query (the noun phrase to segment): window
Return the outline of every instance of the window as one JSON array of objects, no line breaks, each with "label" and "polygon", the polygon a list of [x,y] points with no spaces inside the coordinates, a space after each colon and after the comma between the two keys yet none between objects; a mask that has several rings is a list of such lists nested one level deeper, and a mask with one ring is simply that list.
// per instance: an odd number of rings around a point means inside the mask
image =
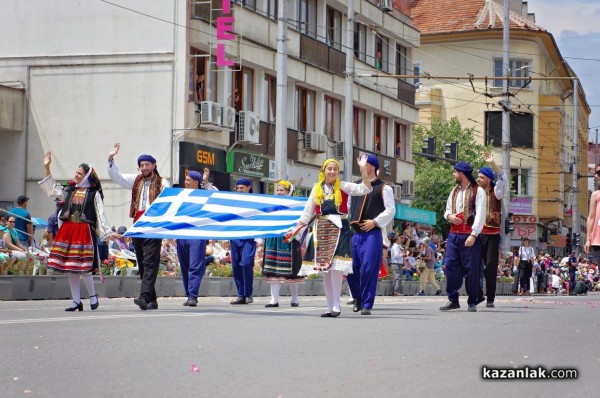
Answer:
[{"label": "window", "polygon": [[314,38],[318,37],[317,36],[317,0],[298,0],[298,30],[302,33],[306,34]]},{"label": "window", "polygon": [[366,110],[361,108],[353,107],[353,144],[361,148],[365,148],[366,119]]},{"label": "window", "polygon": [[297,105],[296,124],[296,129],[300,131],[309,132],[315,132],[315,100],[316,96],[314,91],[303,88],[298,86],[296,90],[296,96],[295,101]]},{"label": "window", "polygon": [[189,81],[188,86],[188,100],[196,102],[207,101],[216,101],[217,85],[217,74],[211,66],[215,64],[216,60],[214,56],[209,62],[208,54],[192,47],[190,50],[191,57],[190,58],[189,73],[188,77]]},{"label": "window", "polygon": [[387,127],[387,118],[383,116],[379,115],[374,115],[374,141],[373,150],[380,153],[385,154],[387,153],[386,149]]},{"label": "window", "polygon": [[341,51],[342,35],[342,13],[335,9],[328,6],[327,9],[327,28],[327,44]]},{"label": "window", "polygon": [[331,140],[339,142],[342,141],[341,132],[341,101],[327,96],[325,96],[325,133],[327,137]]},{"label": "window", "polygon": [[[530,88],[530,83],[527,79],[530,75],[529,67],[530,63],[529,61],[512,59],[509,61],[510,77],[522,77],[525,79],[513,80],[509,80],[509,87]],[[494,77],[504,77],[506,74],[503,68],[503,59],[494,59]],[[494,87],[503,87],[503,80],[494,80]]]},{"label": "window", "polygon": [[390,71],[390,66],[388,56],[388,47],[389,39],[383,36],[379,35],[375,37],[375,51],[373,61],[373,65],[377,70]]},{"label": "window", "polygon": [[240,71],[240,65],[235,65],[234,69],[238,69],[232,72],[233,77],[232,82],[231,106],[238,112],[245,110],[250,110],[251,112],[254,108],[253,104],[254,84],[253,86],[254,78],[254,71],[246,67],[242,67]]},{"label": "window", "polygon": [[[418,76],[422,75],[421,74],[421,64],[420,62],[417,62],[413,63],[413,75]],[[420,78],[416,77],[414,79],[414,84],[417,88],[421,83]]]},{"label": "window", "polygon": [[265,79],[263,87],[264,111],[266,118],[266,122],[274,122],[276,118],[276,112],[277,108],[276,101],[276,91],[277,93],[276,77],[269,75],[265,75]]},{"label": "window", "polygon": [[233,0],[233,2],[237,3],[244,6],[244,7],[249,8],[253,10],[256,10],[256,0]]},{"label": "window", "polygon": [[529,176],[530,172],[529,169],[511,169],[511,190],[515,192],[519,196],[524,196],[529,195]]},{"label": "window", "polygon": [[[396,74],[402,75],[406,75],[410,74],[408,67],[409,64],[407,54],[407,48],[399,44],[396,44]],[[407,81],[404,77],[402,80]]]},{"label": "window", "polygon": [[395,141],[394,154],[395,158],[406,161],[410,161],[412,157],[411,156],[411,141],[409,134],[409,129],[407,125],[399,123],[395,123],[394,130],[394,143]]},{"label": "window", "polygon": [[[520,147],[533,148],[533,115],[526,113],[513,113],[510,117],[510,140],[513,147]],[[486,144],[493,143],[493,147],[501,147],[502,137],[502,111],[485,112],[486,122]]]},{"label": "window", "polygon": [[366,41],[367,33],[366,26],[360,23],[355,22],[354,31],[354,57],[364,62],[366,61]]},{"label": "window", "polygon": [[266,13],[268,17],[272,19],[276,19],[278,16],[278,0],[267,0],[267,8]]}]

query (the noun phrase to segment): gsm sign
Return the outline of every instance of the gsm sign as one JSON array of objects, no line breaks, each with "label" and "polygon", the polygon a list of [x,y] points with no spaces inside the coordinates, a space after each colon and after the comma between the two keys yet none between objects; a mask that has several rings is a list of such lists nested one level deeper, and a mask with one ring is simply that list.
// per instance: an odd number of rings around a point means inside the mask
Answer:
[{"label": "gsm sign", "polygon": [[199,163],[206,164],[214,166],[215,164],[215,154],[211,152],[201,150],[197,150],[197,162]]}]

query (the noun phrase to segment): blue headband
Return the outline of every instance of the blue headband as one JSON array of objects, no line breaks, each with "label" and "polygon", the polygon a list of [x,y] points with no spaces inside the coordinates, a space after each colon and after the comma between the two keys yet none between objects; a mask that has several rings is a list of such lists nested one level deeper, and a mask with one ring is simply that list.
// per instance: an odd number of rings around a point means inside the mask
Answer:
[{"label": "blue headband", "polygon": [[379,163],[377,158],[375,155],[369,154],[367,157],[367,163],[371,164],[377,170],[379,170]]},{"label": "blue headband", "polygon": [[252,181],[246,178],[240,178],[242,179],[238,179],[236,183],[236,187],[238,185],[253,186]]},{"label": "blue headband", "polygon": [[463,161],[458,163],[454,165],[454,169],[459,172],[462,172],[469,180],[470,181],[475,184],[476,183],[476,179],[474,178],[472,174],[473,170],[472,166],[468,163]]},{"label": "blue headband", "polygon": [[479,169],[479,173],[487,177],[491,180],[491,185],[494,186],[494,174],[491,168],[484,166]]},{"label": "blue headband", "polygon": [[148,161],[154,164],[156,164],[156,159],[150,155],[146,154],[144,154],[139,156],[137,162],[139,167],[142,161]]},{"label": "blue headband", "polygon": [[189,171],[187,175],[189,177],[194,180],[199,181],[197,182],[202,182],[203,178],[202,174],[200,172],[196,171]]}]

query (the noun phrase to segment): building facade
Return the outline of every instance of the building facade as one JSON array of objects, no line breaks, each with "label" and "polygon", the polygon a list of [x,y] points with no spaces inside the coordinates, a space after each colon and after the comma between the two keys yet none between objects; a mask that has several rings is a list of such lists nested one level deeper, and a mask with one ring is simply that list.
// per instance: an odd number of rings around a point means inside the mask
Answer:
[{"label": "building facade", "polygon": [[[585,236],[585,219],[588,209],[587,168],[587,128],[590,111],[582,86],[578,87],[577,103],[574,98],[574,81],[577,77],[562,57],[552,34],[536,24],[534,15],[527,12],[527,2],[512,0],[510,4],[510,76],[516,78],[509,81],[511,120],[510,176],[512,192],[511,211],[514,215],[515,229],[511,234],[511,246],[519,246],[521,238],[528,236],[537,248],[557,252],[563,250],[564,240],[550,238],[564,233],[563,227],[570,228],[570,220],[565,220],[565,207],[570,208],[576,199],[583,240]],[[412,2],[411,14],[421,34],[421,47],[416,51],[413,60],[413,70],[433,77],[419,79],[420,88],[416,94],[422,124],[435,117],[447,120],[457,116],[463,127],[474,128],[477,139],[486,144],[492,143],[497,164],[502,164],[502,123],[503,77],[506,73],[503,69],[503,0],[416,0]],[[435,79],[436,76],[460,76],[464,80]],[[573,185],[573,172],[582,177]],[[574,171],[575,157],[578,165]]]}]

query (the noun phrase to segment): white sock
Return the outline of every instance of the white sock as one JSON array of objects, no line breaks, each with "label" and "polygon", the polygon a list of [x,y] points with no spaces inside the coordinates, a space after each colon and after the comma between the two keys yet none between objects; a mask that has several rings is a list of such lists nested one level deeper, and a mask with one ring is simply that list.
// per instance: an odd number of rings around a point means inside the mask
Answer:
[{"label": "white sock", "polygon": [[[80,285],[80,275],[75,273],[69,273],[68,276],[69,283],[70,289],[72,294],[73,302],[78,304],[81,302]],[[71,307],[74,307],[77,306],[72,303]]]},{"label": "white sock", "polygon": [[270,304],[277,304],[280,292],[281,287],[281,283],[272,283],[270,284],[271,296],[272,296],[271,299]]},{"label": "white sock", "polygon": [[340,301],[341,291],[343,280],[343,272],[335,270],[330,270],[331,276],[332,300],[332,310],[337,312],[341,311]]},{"label": "white sock", "polygon": [[330,271],[322,273],[323,277],[323,284],[326,297],[327,305],[327,312],[331,314],[333,307],[333,293],[331,279],[332,279],[331,274],[333,272],[331,269]]},{"label": "white sock", "polygon": [[85,286],[88,292],[90,299],[90,304],[96,304],[98,301],[96,294],[93,278],[94,277],[90,274],[85,274],[87,275],[82,275],[82,279]]},{"label": "white sock", "polygon": [[292,297],[291,298],[291,303],[299,303],[298,292],[299,288],[298,284],[294,283],[289,285]]}]

